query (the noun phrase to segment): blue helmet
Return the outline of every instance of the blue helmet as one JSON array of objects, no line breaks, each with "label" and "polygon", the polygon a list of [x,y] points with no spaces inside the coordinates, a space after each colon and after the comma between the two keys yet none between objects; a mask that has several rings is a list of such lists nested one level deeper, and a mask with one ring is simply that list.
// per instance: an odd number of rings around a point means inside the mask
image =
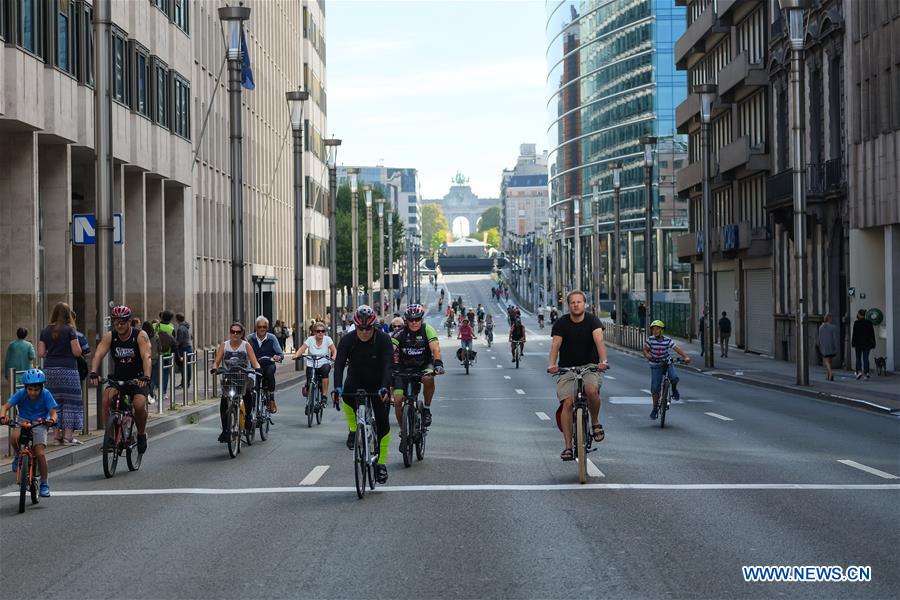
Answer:
[{"label": "blue helmet", "polygon": [[33,385],[46,384],[46,375],[41,369],[30,369],[24,372],[22,380],[25,386]]}]

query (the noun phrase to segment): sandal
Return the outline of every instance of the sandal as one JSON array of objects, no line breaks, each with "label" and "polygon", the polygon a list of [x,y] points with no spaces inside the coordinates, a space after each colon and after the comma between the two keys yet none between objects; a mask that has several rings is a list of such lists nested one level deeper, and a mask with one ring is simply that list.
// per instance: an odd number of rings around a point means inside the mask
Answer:
[{"label": "sandal", "polygon": [[601,442],[605,439],[605,433],[603,428],[601,424],[592,424],[592,435],[593,441],[598,443]]},{"label": "sandal", "polygon": [[564,461],[574,461],[574,456],[572,448],[566,448],[560,455],[560,459]]},{"label": "sandal", "polygon": [[273,414],[277,413],[277,407],[274,401],[273,401],[269,403],[269,411],[272,415]]}]

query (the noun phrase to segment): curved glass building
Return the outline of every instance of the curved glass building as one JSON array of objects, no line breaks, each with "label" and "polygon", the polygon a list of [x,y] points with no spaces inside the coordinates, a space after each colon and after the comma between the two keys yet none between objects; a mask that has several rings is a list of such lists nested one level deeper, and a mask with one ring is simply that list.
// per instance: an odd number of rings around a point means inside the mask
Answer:
[{"label": "curved glass building", "polygon": [[[679,202],[665,197],[665,174],[676,160],[682,160],[684,146],[676,135],[675,108],[686,96],[686,74],[675,71],[674,44],[686,27],[684,8],[675,6],[675,0],[546,0],[548,122],[551,223],[557,246],[556,281],[568,283],[560,287],[591,289],[595,271],[599,276],[602,300],[610,298],[612,264],[608,253],[614,225],[611,163],[621,163],[620,211],[623,263],[623,290],[643,289],[643,235],[645,208],[643,149],[638,139],[645,134],[661,138],[654,173],[654,227],[667,229],[679,219],[659,220],[659,205]],[[664,240],[655,251],[656,290],[682,287],[681,277],[672,277],[670,270],[680,268],[671,257],[669,236],[659,234],[656,239]],[[573,203],[580,203],[580,277],[575,277]],[[593,268],[593,244],[600,244],[601,256],[599,268]],[[594,218],[598,220],[600,236],[593,236]]]}]

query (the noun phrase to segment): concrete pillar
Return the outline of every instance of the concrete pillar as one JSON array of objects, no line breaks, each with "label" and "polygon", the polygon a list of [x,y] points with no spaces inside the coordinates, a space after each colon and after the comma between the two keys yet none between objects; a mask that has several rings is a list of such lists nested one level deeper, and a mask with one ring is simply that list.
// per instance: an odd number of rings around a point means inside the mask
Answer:
[{"label": "concrete pillar", "polygon": [[[77,321],[93,347],[96,345],[95,300],[95,246],[73,246],[71,247],[72,257],[72,284],[73,308],[78,315]],[[95,213],[95,179],[92,154],[88,155],[83,148],[72,147],[71,187],[72,191],[71,206],[72,214]]]},{"label": "concrete pillar", "polygon": [[165,240],[164,231],[166,223],[165,217],[164,184],[163,179],[146,177],[146,228],[145,233],[146,255],[147,318],[152,321],[165,307],[166,284],[164,264],[165,252]]},{"label": "concrete pillar", "polygon": [[[42,301],[43,306],[40,312],[46,319],[55,304],[59,302],[73,303],[72,286],[72,258],[69,227],[72,211],[71,157],[70,146],[66,144],[45,144],[38,147],[39,163],[39,197],[42,227],[41,238],[42,253],[40,266]],[[88,321],[88,315],[79,315],[79,328]]]},{"label": "concrete pillar", "polygon": [[147,266],[145,229],[146,225],[146,200],[145,173],[138,171],[126,171],[124,178],[124,242],[123,246],[125,270],[124,277],[124,301],[140,319],[146,319],[150,316],[147,310]]},{"label": "concrete pillar", "polygon": [[[124,244],[114,244],[113,251],[113,267],[114,273],[113,286],[113,301],[119,304],[125,302],[127,291],[125,284],[126,274],[125,276],[126,265]],[[124,164],[116,164],[113,169],[113,196],[112,201],[113,213],[125,215],[124,202],[125,202],[124,181]]]},{"label": "concrete pillar", "polygon": [[193,287],[188,285],[187,276],[193,273],[188,270],[193,246],[189,241],[193,239],[193,233],[188,227],[188,217],[186,204],[190,189],[179,186],[167,186],[164,191],[165,201],[165,215],[164,268],[166,285],[165,296],[165,307],[174,312],[183,312],[187,315],[192,314],[187,306],[188,290]]},{"label": "concrete pillar", "polygon": [[897,343],[900,338],[900,317],[894,307],[900,306],[900,225],[895,225],[884,226],[884,263],[885,299],[883,311],[885,316],[884,324],[886,348],[886,358],[887,368],[893,371],[900,369],[900,348]]}]

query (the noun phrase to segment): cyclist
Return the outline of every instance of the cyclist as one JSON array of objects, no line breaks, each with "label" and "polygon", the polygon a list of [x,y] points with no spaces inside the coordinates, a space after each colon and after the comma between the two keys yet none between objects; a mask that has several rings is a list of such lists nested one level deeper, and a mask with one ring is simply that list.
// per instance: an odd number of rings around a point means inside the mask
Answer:
[{"label": "cyclist", "polygon": [[545,308],[542,304],[538,309],[538,315],[537,315],[539,327],[542,328],[544,327],[545,315]]},{"label": "cyclist", "polygon": [[[644,343],[643,354],[650,364],[651,372],[651,390],[653,401],[653,408],[649,417],[654,420],[658,418],[658,410],[662,379],[662,368],[668,359],[672,350],[679,354],[685,363],[690,363],[690,357],[670,338],[663,334],[665,326],[664,322],[660,320],[654,320],[650,325],[651,334]],[[667,371],[672,387],[672,398],[676,401],[680,401],[680,395],[677,389],[678,376],[673,365],[669,365]]]},{"label": "cyclist", "polygon": [[493,337],[494,321],[492,314],[488,313],[486,317],[484,325],[486,337],[489,337],[492,341]]},{"label": "cyclist", "polygon": [[[389,404],[390,400],[389,389],[392,377],[393,347],[390,336],[375,329],[377,318],[373,309],[367,305],[360,305],[354,314],[353,320],[356,327],[353,335],[346,335],[339,341],[334,371],[335,388],[332,395],[337,403],[345,389],[350,395],[361,389],[369,393],[377,393],[384,402],[373,402],[373,407],[380,450],[376,467],[376,482],[385,483],[388,477],[386,462],[390,439]],[[359,398],[352,396],[341,401],[349,428],[347,447],[352,450],[357,427],[356,411],[359,406]],[[347,370],[346,377],[341,386],[345,366]]]},{"label": "cyclist", "polygon": [[[334,342],[330,336],[326,335],[326,324],[317,321],[312,331],[314,335],[309,337],[293,355],[292,360],[298,360],[305,353],[311,356],[326,356],[334,360],[337,352]],[[323,399],[328,396],[328,376],[331,366],[320,361],[317,362],[310,358],[306,358],[306,382],[303,395],[307,396],[309,383],[314,377],[318,378]]]},{"label": "cyclist", "polygon": [[[245,331],[243,324],[239,322],[233,322],[229,329],[229,339],[220,343],[216,351],[211,371],[214,375],[223,362],[230,367],[234,366],[248,369],[252,366],[255,370],[262,368],[256,357],[252,346],[244,339]],[[229,436],[226,413],[228,406],[228,399],[223,396],[220,401],[220,412],[222,432],[217,440],[221,443],[228,442]],[[252,386],[256,377],[248,376],[243,396],[245,414],[249,415],[252,411]]]},{"label": "cyclist", "polygon": [[479,330],[483,328],[486,313],[485,309],[483,305],[479,303],[476,312]]},{"label": "cyclist", "polygon": [[[547,372],[556,374],[560,368],[596,366],[600,371],[608,370],[608,364],[601,321],[595,315],[586,313],[586,295],[581,290],[574,290],[567,295],[569,314],[563,316],[554,323],[551,332],[552,339]],[[561,425],[565,447],[559,458],[565,461],[574,460],[572,445],[572,414],[574,406],[574,390],[575,374],[570,372],[559,376],[557,383],[557,395],[560,405],[557,411],[557,421]],[[595,442],[603,441],[605,434],[603,427],[599,422],[601,377],[599,373],[585,372],[583,376],[584,388],[592,424],[592,437]]]},{"label": "cyclist", "polygon": [[[46,376],[40,369],[28,369],[22,376],[23,389],[19,390],[0,406],[0,423],[5,424],[9,422],[7,412],[11,406],[17,406],[18,413],[17,422],[22,423],[43,420],[51,427],[56,421],[58,405],[50,391],[45,388]],[[40,475],[39,496],[50,497],[48,476],[48,466],[45,453],[47,442],[47,427],[37,427],[32,430],[32,447],[38,464]],[[15,454],[11,467],[13,472],[18,471],[18,458],[20,431],[17,429],[10,431],[10,443]]]},{"label": "cyclist", "polygon": [[[425,310],[421,304],[409,304],[405,312],[406,322],[405,327],[392,334],[394,369],[420,370],[439,375],[444,373],[444,369],[437,332],[423,320]],[[422,377],[424,404],[422,414],[425,427],[429,427],[432,422],[431,407],[435,389],[434,376],[430,374]],[[404,387],[403,380],[395,376],[393,389],[395,401],[395,412],[398,424],[401,424]]]},{"label": "cyclist", "polygon": [[[463,319],[463,322],[460,326],[457,338],[461,340],[461,344],[460,351],[471,351],[473,346],[473,341],[475,338],[475,334],[468,319]],[[463,354],[458,351],[458,355],[461,361]]]},{"label": "cyclist", "polygon": [[521,321],[521,319],[517,318],[510,329],[509,334],[509,338],[511,353],[514,352],[515,343],[520,343],[519,352],[520,357],[524,356],[525,343],[526,339],[526,333],[525,328]]},{"label": "cyclist", "polygon": [[259,315],[255,322],[255,334],[251,336],[249,342],[262,370],[262,378],[260,382],[270,394],[269,411],[273,414],[277,412],[274,394],[276,383],[275,379],[276,363],[284,361],[284,353],[278,340],[273,333],[269,332],[269,321],[265,316]]},{"label": "cyclist", "polygon": [[113,308],[111,312],[114,331],[105,333],[92,358],[91,372],[89,376],[92,384],[97,384],[99,380],[98,371],[104,357],[110,352],[113,362],[112,379],[120,381],[139,380],[141,384],[125,386],[118,391],[110,386],[105,389],[102,402],[103,423],[107,422],[110,400],[117,393],[130,396],[138,432],[137,447],[139,453],[143,454],[147,447],[147,438],[145,428],[148,416],[146,405],[152,369],[150,340],[146,332],[131,325],[131,310],[128,306],[120,305]]},{"label": "cyclist", "polygon": [[555,307],[551,308],[551,309],[549,313],[550,323],[552,326],[558,319],[558,313]]}]

